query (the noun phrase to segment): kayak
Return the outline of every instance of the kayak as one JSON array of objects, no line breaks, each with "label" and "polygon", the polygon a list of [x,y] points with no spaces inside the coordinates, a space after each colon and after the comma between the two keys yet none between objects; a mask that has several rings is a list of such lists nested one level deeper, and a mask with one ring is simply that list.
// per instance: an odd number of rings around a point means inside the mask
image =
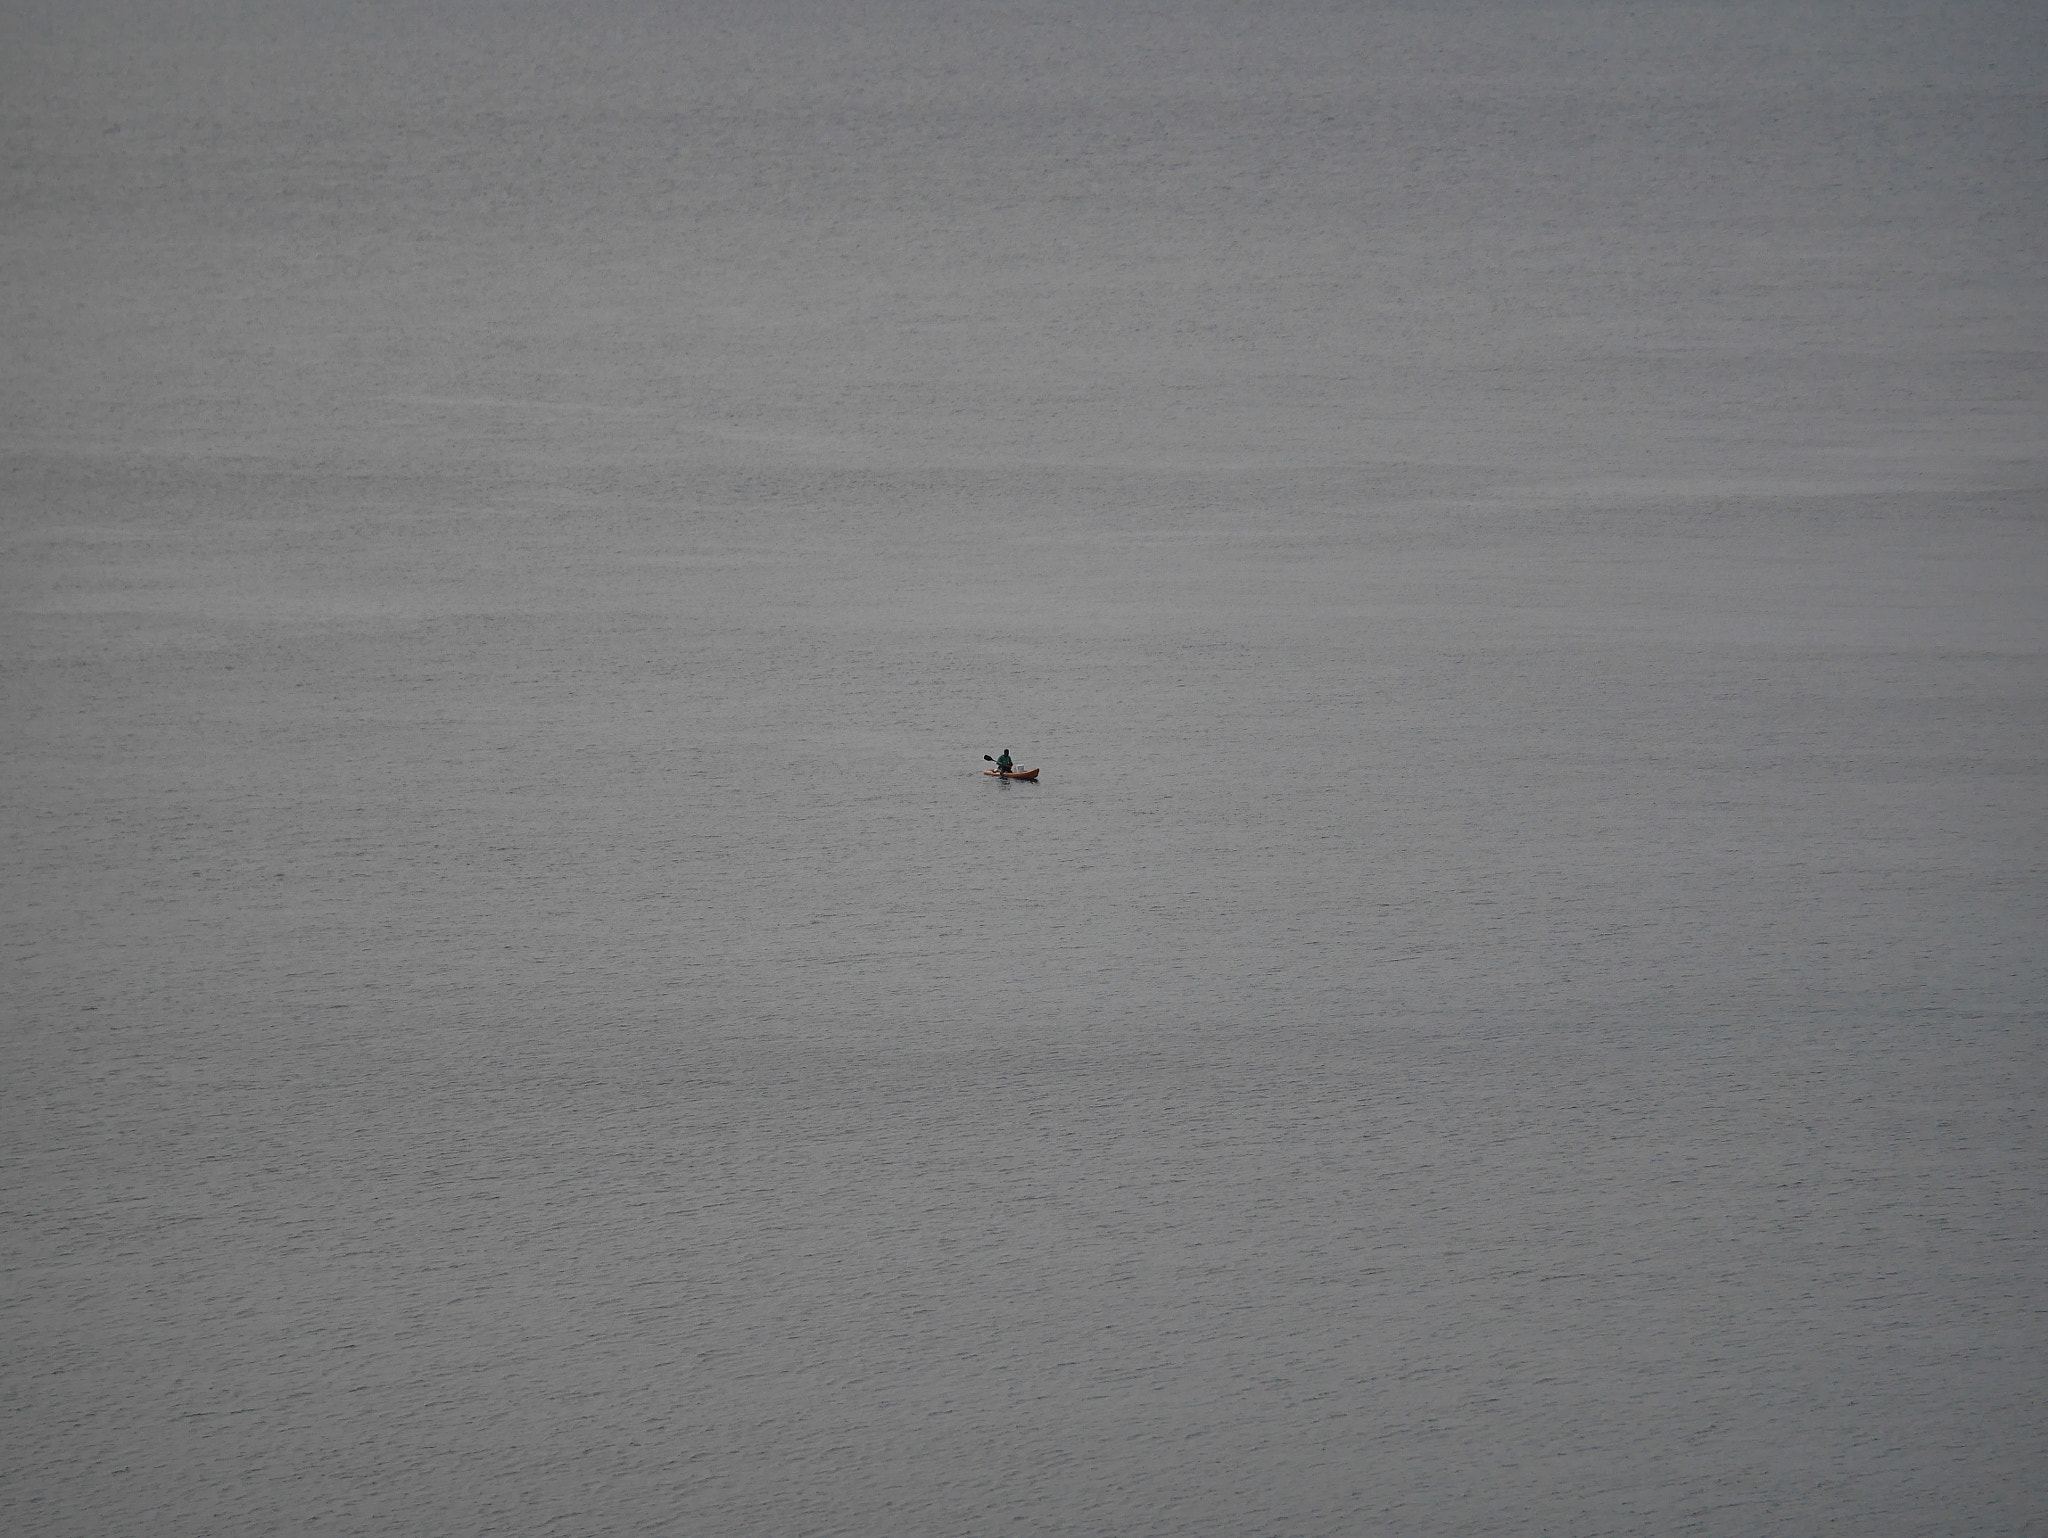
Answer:
[{"label": "kayak", "polygon": [[1040,772],[1037,768],[1023,771],[1013,771],[1007,774],[995,769],[988,769],[982,772],[986,775],[992,777],[1035,781]]}]

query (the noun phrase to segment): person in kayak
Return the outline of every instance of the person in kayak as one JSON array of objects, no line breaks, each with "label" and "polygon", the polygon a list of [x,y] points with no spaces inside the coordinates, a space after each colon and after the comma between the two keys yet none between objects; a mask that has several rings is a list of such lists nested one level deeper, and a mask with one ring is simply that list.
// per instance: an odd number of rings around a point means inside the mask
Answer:
[{"label": "person in kayak", "polygon": [[1013,768],[1013,759],[1009,749],[1005,748],[1000,757],[995,760],[997,771],[1000,775],[1009,775]]}]

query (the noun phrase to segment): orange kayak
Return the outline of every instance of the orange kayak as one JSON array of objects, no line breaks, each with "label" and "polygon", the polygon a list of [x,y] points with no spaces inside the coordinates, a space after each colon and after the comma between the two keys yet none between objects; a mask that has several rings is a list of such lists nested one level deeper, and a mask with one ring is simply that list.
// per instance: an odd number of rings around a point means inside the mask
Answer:
[{"label": "orange kayak", "polygon": [[985,775],[992,777],[1035,781],[1041,771],[1037,767],[1029,770],[1019,771],[1013,771],[1007,774],[995,769],[988,769],[984,771]]}]

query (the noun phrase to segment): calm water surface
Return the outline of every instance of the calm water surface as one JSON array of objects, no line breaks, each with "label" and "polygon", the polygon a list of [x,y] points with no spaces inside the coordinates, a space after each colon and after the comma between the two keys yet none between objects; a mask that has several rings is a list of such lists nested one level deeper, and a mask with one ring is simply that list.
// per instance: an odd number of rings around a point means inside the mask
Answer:
[{"label": "calm water surface", "polygon": [[[2033,1533],[2048,1523],[2042,1379],[2044,517],[2041,19],[2025,6],[1746,7],[420,6],[401,18],[320,6],[15,6],[6,37],[4,504],[5,1238],[0,1516],[16,1532],[1444,1534]],[[1003,785],[978,772],[1006,745],[1043,780]]]}]

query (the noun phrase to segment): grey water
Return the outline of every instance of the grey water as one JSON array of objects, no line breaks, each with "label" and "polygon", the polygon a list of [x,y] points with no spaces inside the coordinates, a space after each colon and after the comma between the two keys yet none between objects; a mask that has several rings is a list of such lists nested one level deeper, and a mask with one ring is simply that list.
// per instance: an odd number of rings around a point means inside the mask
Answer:
[{"label": "grey water", "polygon": [[[2029,4],[985,3],[9,3],[0,9],[4,995],[0,1098],[0,1524],[13,1533],[2020,1534],[2047,1531],[2044,870],[2048,21]],[[1038,784],[980,773],[1007,746]]]}]

